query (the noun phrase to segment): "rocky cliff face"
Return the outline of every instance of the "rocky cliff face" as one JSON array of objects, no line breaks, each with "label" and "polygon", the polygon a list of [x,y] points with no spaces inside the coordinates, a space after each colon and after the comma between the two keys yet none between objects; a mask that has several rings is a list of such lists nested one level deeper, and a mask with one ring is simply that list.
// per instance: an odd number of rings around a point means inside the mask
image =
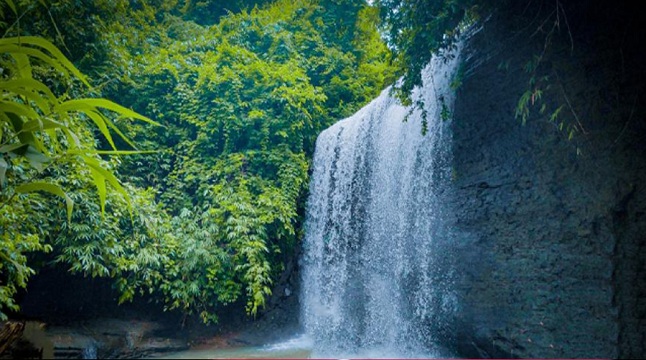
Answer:
[{"label": "rocky cliff face", "polygon": [[[631,10],[580,5],[563,7],[560,26],[546,48],[546,35],[554,23],[547,10],[497,13],[468,41],[462,83],[457,92],[452,126],[454,170],[449,202],[454,214],[450,221],[456,241],[454,248],[455,285],[461,311],[456,312],[449,340],[461,355],[472,357],[643,357],[646,353],[646,285],[645,249],[646,226],[646,143],[643,105],[644,92],[643,31],[635,33],[639,22]],[[519,98],[528,89],[530,78],[536,74],[549,76],[543,97],[535,99],[525,126],[514,116]],[[563,104],[561,116],[581,129],[571,137],[548,118],[552,111]],[[526,64],[534,55],[544,55],[536,73],[526,70]],[[567,29],[563,15],[570,15]],[[548,109],[540,115],[542,103]]]}]

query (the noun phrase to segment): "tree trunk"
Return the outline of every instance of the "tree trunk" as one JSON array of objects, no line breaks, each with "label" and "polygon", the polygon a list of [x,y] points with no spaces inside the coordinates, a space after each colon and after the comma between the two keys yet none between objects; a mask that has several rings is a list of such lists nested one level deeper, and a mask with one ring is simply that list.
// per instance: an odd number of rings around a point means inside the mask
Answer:
[{"label": "tree trunk", "polygon": [[25,322],[11,321],[6,321],[2,326],[0,330],[0,354],[2,354],[6,349],[10,347],[13,342],[20,338],[23,332],[25,326]]}]

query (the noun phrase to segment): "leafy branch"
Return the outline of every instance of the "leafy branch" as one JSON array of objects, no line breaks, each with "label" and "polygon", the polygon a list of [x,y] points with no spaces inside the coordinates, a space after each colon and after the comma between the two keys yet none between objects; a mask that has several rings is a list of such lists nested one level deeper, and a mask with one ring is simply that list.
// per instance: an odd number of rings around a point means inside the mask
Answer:
[{"label": "leafy branch", "polygon": [[[13,298],[18,288],[26,286],[28,277],[35,272],[27,263],[26,251],[51,251],[51,246],[42,243],[46,225],[35,223],[32,212],[42,207],[17,194],[49,193],[65,200],[67,219],[71,223],[74,204],[71,196],[56,182],[46,175],[64,168],[63,164],[69,164],[68,169],[81,173],[90,172],[99,196],[102,217],[105,211],[107,183],[130,204],[129,196],[114,174],[100,158],[98,154],[123,155],[138,151],[119,151],[110,133],[115,133],[136,150],[134,145],[102,111],[107,110],[123,118],[136,119],[155,126],[159,124],[126,108],[104,99],[68,99],[66,95],[56,96],[53,90],[33,74],[44,71],[68,83],[77,81],[91,89],[86,78],[52,43],[38,36],[0,38],[0,215],[0,274],[4,283],[0,287],[0,319],[7,318],[2,309],[19,310]],[[92,122],[113,149],[107,152],[96,149],[97,141],[87,119]],[[8,2],[14,12],[16,7]]]},{"label": "leafy branch", "polygon": [[[89,87],[87,80],[73,64],[50,42],[39,37],[28,36],[0,39],[0,54],[4,54],[8,57],[2,64],[8,71],[8,75],[0,84],[0,153],[2,157],[0,164],[0,185],[7,181],[7,171],[11,169],[15,160],[24,157],[35,171],[42,172],[45,164],[51,163],[53,158],[81,161],[91,172],[100,197],[102,213],[105,205],[106,181],[119,193],[127,198],[127,194],[123,189],[114,175],[102,165],[95,155],[93,140],[83,134],[83,126],[79,118],[75,113],[80,113],[91,120],[113,149],[111,154],[120,155],[133,153],[133,151],[124,152],[117,150],[111,131],[116,132],[130,147],[137,148],[100,109],[107,109],[122,117],[140,120],[153,125],[160,125],[154,121],[106,99],[78,99],[66,100],[62,97],[58,97],[42,82],[33,77],[33,62],[47,66],[60,73],[69,80],[77,79]],[[73,204],[71,200],[58,185],[44,182],[35,182],[30,184],[19,184],[14,191],[18,193],[42,191],[63,197],[67,203],[68,217],[70,220]]]}]

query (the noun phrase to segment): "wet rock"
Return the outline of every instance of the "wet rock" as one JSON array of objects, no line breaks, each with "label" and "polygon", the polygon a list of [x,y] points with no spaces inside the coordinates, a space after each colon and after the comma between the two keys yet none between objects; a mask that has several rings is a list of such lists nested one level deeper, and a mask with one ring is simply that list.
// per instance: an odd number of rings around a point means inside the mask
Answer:
[{"label": "wet rock", "polygon": [[[562,93],[566,92],[573,108],[586,114],[582,124],[586,131],[570,139],[535,108],[524,126],[513,114],[531,76],[524,68],[528,58],[544,45],[542,40],[531,41],[520,30],[529,26],[514,27],[511,16],[494,17],[470,40],[467,50],[472,55],[463,66],[471,72],[463,81],[455,102],[453,129],[454,176],[450,202],[455,214],[451,224],[456,241],[453,247],[456,292],[460,308],[452,322],[453,345],[460,355],[468,357],[642,357],[646,354],[643,300],[646,296],[645,236],[646,230],[646,163],[644,107],[634,105],[635,93],[644,79],[643,59],[625,57],[627,62],[635,61],[632,78],[606,59],[615,59],[615,52],[602,46],[579,20],[573,50],[558,56],[568,70],[551,77],[553,86],[563,86],[557,97],[543,97],[546,105],[553,108],[565,102]],[[612,88],[618,97],[611,103],[598,95]],[[583,6],[587,16],[597,10]],[[615,82],[619,77],[626,80],[621,87]],[[570,112],[568,121],[577,121]],[[502,63],[509,65],[505,70],[498,66]]]},{"label": "wet rock", "polygon": [[45,332],[47,336],[54,346],[54,357],[59,358],[138,358],[151,356],[159,354],[179,351],[189,349],[188,342],[184,339],[159,336],[155,333],[165,329],[160,323],[149,321],[108,319],[97,319],[81,324],[62,327],[53,327]]}]

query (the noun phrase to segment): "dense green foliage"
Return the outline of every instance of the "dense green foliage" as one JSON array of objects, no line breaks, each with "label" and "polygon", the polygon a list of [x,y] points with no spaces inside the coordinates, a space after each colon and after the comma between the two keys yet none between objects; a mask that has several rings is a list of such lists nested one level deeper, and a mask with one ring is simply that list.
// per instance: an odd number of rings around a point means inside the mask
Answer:
[{"label": "dense green foliage", "polygon": [[66,81],[78,80],[84,84],[89,85],[82,74],[71,64],[55,46],[41,38],[28,36],[0,39],[0,67],[3,71],[0,86],[0,212],[0,268],[3,278],[0,287],[0,318],[5,317],[4,309],[16,310],[17,306],[12,299],[18,287],[25,287],[27,279],[34,271],[27,262],[26,253],[39,250],[51,252],[52,246],[43,242],[43,238],[52,232],[54,224],[49,224],[41,218],[49,210],[45,199],[31,195],[35,192],[49,193],[61,197],[65,202],[66,221],[71,221],[75,201],[64,191],[63,180],[59,181],[56,174],[64,173],[64,180],[78,179],[86,186],[90,184],[95,185],[99,198],[100,214],[104,214],[108,183],[126,203],[130,202],[128,195],[106,163],[97,154],[106,152],[96,151],[96,145],[90,124],[94,125],[114,149],[106,153],[117,153],[111,131],[121,134],[114,121],[104,114],[101,109],[110,110],[122,116],[139,119],[151,124],[155,123],[144,117],[105,99],[68,99],[67,92],[57,96],[39,77],[58,73],[60,83],[53,87],[64,87]]},{"label": "dense green foliage", "polygon": [[410,104],[410,94],[414,87],[422,85],[421,72],[430,60],[432,55],[454,43],[463,27],[457,26],[462,22],[467,23],[477,16],[477,5],[486,1],[468,0],[378,0],[378,6],[380,7],[385,26],[385,32],[391,46],[395,49],[396,59],[404,73],[401,81],[395,89],[398,96],[404,103]]},{"label": "dense green foliage", "polygon": [[[453,45],[459,34],[480,15],[510,1],[466,0],[379,0],[373,3],[351,0],[237,0],[228,2],[177,0],[16,0],[0,2],[0,189],[0,317],[18,309],[13,297],[35,271],[29,255],[41,251],[50,262],[80,274],[113,278],[123,303],[143,294],[163,304],[166,309],[200,316],[204,322],[217,322],[218,314],[228,304],[244,302],[248,314],[255,315],[266,305],[274,284],[300,241],[310,161],[318,132],[359,109],[402,74],[402,79],[393,89],[404,104],[411,105],[411,90],[421,84],[421,71],[433,54]],[[563,121],[563,105],[550,110],[540,97],[550,89],[551,74],[541,73],[550,40],[566,11],[558,0],[541,19],[550,26],[543,51],[529,60],[526,71],[532,75],[527,90],[519,99],[516,116],[524,122],[535,107],[572,136],[582,125]],[[444,104],[441,117],[450,117]],[[136,152],[137,147],[155,152]]]},{"label": "dense green foliage", "polygon": [[[319,131],[354,112],[395,80],[390,52],[376,30],[380,20],[378,9],[361,2],[345,0],[239,1],[229,3],[158,0],[144,2],[87,0],[40,1],[23,0],[1,4],[4,21],[0,26],[6,36],[38,35],[51,39],[65,55],[95,82],[89,90],[79,86],[80,73],[69,74],[57,68],[34,72],[34,77],[57,95],[48,101],[69,102],[70,122],[58,130],[42,129],[43,144],[62,148],[54,155],[39,149],[47,158],[72,151],[75,162],[48,161],[41,170],[28,156],[2,155],[13,162],[5,170],[9,185],[2,187],[2,223],[3,254],[15,254],[12,261],[2,259],[3,291],[0,295],[4,308],[16,310],[12,297],[32,272],[25,252],[46,250],[57,265],[89,276],[112,276],[124,302],[146,293],[164,304],[165,308],[198,315],[206,322],[215,321],[222,306],[243,300],[248,314],[254,315],[264,307],[274,284],[299,241],[310,160]],[[41,195],[14,195],[21,182],[44,180],[55,186],[74,208],[69,214],[59,199]],[[104,108],[147,121],[127,107],[164,125],[116,120],[97,108]],[[48,128],[47,111],[13,114],[25,121],[34,120]],[[70,98],[107,97],[125,107],[89,101],[71,102]],[[2,144],[21,144],[8,132],[10,121],[3,124]],[[46,91],[28,84],[16,96],[32,93],[45,98]],[[69,147],[73,136],[64,137],[66,131],[75,133],[82,145],[79,153]],[[18,71],[4,71],[1,85],[11,84]],[[113,154],[118,147],[124,155],[105,161],[100,154]],[[135,148],[160,150],[154,153],[126,154]],[[33,103],[23,98],[14,102],[28,107]],[[107,191],[106,182],[118,191]],[[2,61],[17,63],[9,56]]]}]

